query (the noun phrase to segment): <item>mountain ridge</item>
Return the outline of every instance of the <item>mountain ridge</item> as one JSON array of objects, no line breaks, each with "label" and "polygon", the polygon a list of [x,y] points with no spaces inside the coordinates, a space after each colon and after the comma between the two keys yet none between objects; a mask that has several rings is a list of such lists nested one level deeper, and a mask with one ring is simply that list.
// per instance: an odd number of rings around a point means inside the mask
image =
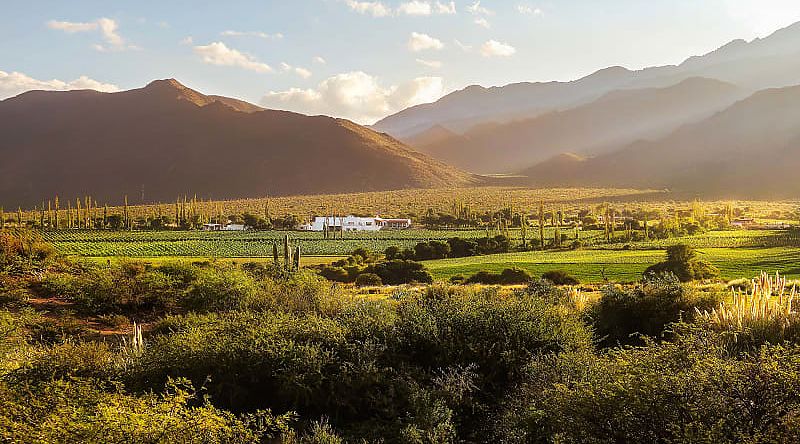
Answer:
[{"label": "mountain ridge", "polygon": [[0,156],[9,160],[0,165],[0,204],[8,206],[31,206],[57,195],[61,197],[91,195],[100,202],[119,203],[124,195],[139,196],[144,186],[147,201],[170,202],[183,193],[218,199],[331,192],[372,191],[422,187],[457,186],[474,183],[478,178],[423,155],[393,138],[341,119],[271,110],[255,110],[234,99],[225,101],[198,92],[171,79],[152,82],[143,88],[113,93],[81,91],[55,92],[29,92],[0,102]]}]

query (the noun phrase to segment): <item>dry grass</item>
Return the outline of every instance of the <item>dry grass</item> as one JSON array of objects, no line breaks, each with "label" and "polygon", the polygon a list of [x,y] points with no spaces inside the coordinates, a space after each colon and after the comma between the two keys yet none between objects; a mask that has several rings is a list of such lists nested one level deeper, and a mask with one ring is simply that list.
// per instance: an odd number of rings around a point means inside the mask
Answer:
[{"label": "dry grass", "polygon": [[777,273],[773,276],[762,272],[758,279],[752,280],[752,287],[751,291],[732,290],[732,297],[730,301],[720,303],[719,307],[710,311],[698,312],[701,318],[722,329],[741,331],[754,325],[767,323],[786,327],[797,317],[797,313],[794,309],[793,303],[797,295],[797,288],[793,285],[789,288],[788,280]]}]

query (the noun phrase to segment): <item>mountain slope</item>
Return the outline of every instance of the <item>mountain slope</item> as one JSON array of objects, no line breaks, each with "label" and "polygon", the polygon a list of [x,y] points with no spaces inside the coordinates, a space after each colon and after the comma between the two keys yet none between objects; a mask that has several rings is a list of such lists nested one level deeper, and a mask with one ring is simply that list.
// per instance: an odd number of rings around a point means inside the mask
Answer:
[{"label": "mountain slope", "polygon": [[800,23],[778,31],[767,37],[751,41],[735,40],[708,54],[689,58],[680,65],[655,67],[632,71],[618,67],[604,69],[581,79],[570,82],[522,83],[492,88],[472,86],[446,96],[434,103],[412,107],[388,117],[375,124],[375,128],[401,138],[408,138],[437,124],[462,133],[472,125],[491,121],[503,123],[522,118],[529,118],[549,112],[567,109],[591,101],[612,90],[663,87],[675,84],[691,77],[712,78],[736,84],[751,91],[800,84]]},{"label": "mountain slope", "polygon": [[447,163],[475,172],[492,173],[517,171],[521,165],[531,165],[563,152],[571,152],[583,155],[596,155],[640,139],[656,138],[667,134],[683,124],[703,119],[745,97],[747,93],[730,84],[705,78],[691,78],[671,87],[613,91],[593,102],[565,111],[548,113],[539,117],[504,124],[477,127],[462,136],[445,139],[437,143],[417,147],[422,151]]},{"label": "mountain slope", "polygon": [[474,181],[473,177],[412,150],[397,140],[343,120],[267,110],[257,111],[239,101],[223,100],[198,93],[173,80],[154,81],[145,88],[115,93],[100,93],[93,91],[50,92],[34,91],[0,102],[0,181],[0,204],[9,207],[33,205],[59,194],[64,199],[89,194],[101,202],[120,202],[125,194],[138,201],[143,189],[147,201],[171,201],[185,192],[207,198],[221,198],[379,190],[415,187],[455,186]]},{"label": "mountain slope", "polygon": [[800,86],[762,91],[701,122],[685,126],[667,136],[656,141],[634,143],[618,151],[581,162],[573,162],[567,167],[556,171],[546,162],[524,171],[532,184],[542,185],[553,184],[566,185],[621,186],[663,188],[696,193],[706,196],[764,197],[781,198],[800,196],[800,182],[794,179],[800,166]]},{"label": "mountain slope", "polygon": [[520,83],[499,87],[486,88],[474,85],[448,95],[434,103],[415,106],[383,119],[372,126],[376,130],[386,132],[400,138],[406,138],[420,133],[438,124],[453,131],[462,132],[479,123],[495,121],[504,122],[519,118],[530,117],[554,110],[593,100],[605,93],[618,88],[630,82],[634,73],[622,67],[612,67],[597,72],[591,75],[572,82],[552,82]]}]

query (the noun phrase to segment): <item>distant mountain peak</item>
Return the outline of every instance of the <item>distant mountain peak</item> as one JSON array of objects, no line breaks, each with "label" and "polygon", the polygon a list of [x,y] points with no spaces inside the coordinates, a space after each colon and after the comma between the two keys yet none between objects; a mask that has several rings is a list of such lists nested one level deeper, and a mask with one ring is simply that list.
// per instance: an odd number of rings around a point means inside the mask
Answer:
[{"label": "distant mountain peak", "polygon": [[167,90],[181,91],[191,90],[173,77],[168,79],[157,79],[152,81],[145,86],[142,90],[156,90],[160,91]]},{"label": "distant mountain peak", "polygon": [[174,78],[164,79],[155,80],[146,85],[141,91],[152,94],[163,96],[170,99],[179,99],[186,100],[198,106],[205,106],[215,102],[215,99],[207,96],[199,92],[187,87]]}]

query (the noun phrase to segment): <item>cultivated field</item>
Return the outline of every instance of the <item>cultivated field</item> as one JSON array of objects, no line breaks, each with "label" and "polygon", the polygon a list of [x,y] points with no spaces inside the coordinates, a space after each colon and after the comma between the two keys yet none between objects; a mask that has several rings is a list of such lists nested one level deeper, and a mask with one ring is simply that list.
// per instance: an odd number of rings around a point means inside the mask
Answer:
[{"label": "cultivated field", "polygon": [[[424,262],[435,279],[445,280],[458,275],[469,276],[480,271],[499,272],[506,268],[519,267],[534,276],[540,276],[547,271],[562,270],[576,277],[583,283],[616,282],[634,282],[639,280],[647,267],[664,260],[664,252],[657,250],[581,250],[561,252],[526,252],[433,261]],[[792,279],[800,279],[800,249],[781,247],[779,248],[705,248],[698,250],[700,258],[708,261],[720,269],[721,278],[731,280],[743,277],[755,277],[762,271],[779,272]]]}]

